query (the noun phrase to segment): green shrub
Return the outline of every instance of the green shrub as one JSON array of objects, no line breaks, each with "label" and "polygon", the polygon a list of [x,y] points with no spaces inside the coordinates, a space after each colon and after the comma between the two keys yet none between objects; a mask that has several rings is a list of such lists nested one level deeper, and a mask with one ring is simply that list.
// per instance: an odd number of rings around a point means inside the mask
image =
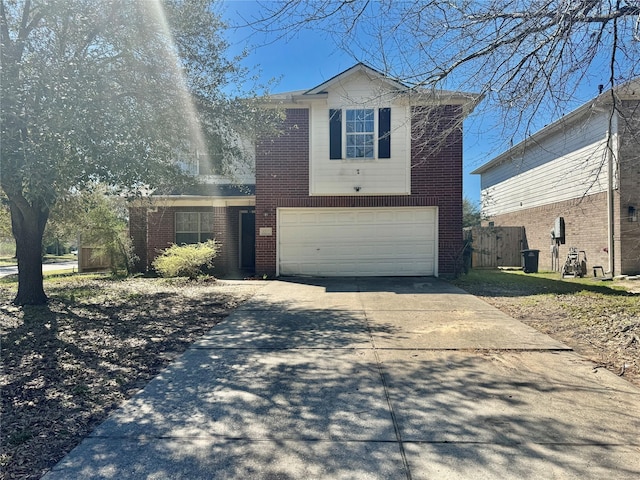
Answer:
[{"label": "green shrub", "polygon": [[153,265],[154,269],[163,277],[187,277],[190,279],[195,279],[206,270],[213,267],[213,261],[217,255],[219,250],[219,244],[214,240],[209,240],[205,242],[180,246],[175,244],[168,248],[159,256],[154,260]]}]

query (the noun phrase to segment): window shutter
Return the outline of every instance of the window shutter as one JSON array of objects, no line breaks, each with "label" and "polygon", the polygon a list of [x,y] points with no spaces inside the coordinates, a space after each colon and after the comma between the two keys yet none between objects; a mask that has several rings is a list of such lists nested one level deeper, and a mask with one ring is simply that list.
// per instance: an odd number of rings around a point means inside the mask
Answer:
[{"label": "window shutter", "polygon": [[330,159],[342,159],[342,125],[341,121],[342,117],[342,111],[339,109],[329,109],[330,125]]},{"label": "window shutter", "polygon": [[378,144],[378,158],[391,158],[390,139],[390,124],[391,108],[380,108],[378,114],[378,129],[379,133]]}]

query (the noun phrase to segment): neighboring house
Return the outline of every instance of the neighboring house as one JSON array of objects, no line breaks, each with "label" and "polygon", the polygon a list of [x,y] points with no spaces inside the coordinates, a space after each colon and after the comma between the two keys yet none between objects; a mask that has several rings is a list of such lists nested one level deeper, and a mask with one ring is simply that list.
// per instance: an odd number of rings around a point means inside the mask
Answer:
[{"label": "neighboring house", "polygon": [[157,251],[172,243],[190,242],[213,236],[222,243],[222,254],[216,267],[219,272],[232,273],[254,270],[257,275],[368,276],[405,275],[453,275],[460,265],[462,249],[462,122],[479,100],[477,95],[444,91],[428,91],[412,89],[362,64],[358,64],[313,89],[274,95],[267,101],[271,107],[281,109],[284,114],[279,136],[261,139],[255,146],[255,191],[235,191],[227,184],[227,190],[199,196],[167,196],[156,200],[151,209],[141,206],[131,209],[131,230],[142,268],[148,268]]},{"label": "neighboring house", "polygon": [[482,215],[495,226],[524,226],[526,243],[523,248],[540,250],[539,268],[543,270],[562,268],[571,247],[586,252],[588,272],[596,265],[609,274],[640,274],[640,229],[637,214],[640,202],[640,82],[632,81],[613,90],[609,90],[490,161],[473,172],[481,175]]}]

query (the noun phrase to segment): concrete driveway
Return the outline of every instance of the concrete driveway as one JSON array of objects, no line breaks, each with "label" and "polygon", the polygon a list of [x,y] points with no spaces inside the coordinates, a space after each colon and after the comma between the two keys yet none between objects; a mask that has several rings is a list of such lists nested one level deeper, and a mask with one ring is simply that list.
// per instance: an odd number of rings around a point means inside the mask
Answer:
[{"label": "concrete driveway", "polygon": [[640,390],[580,357],[564,345],[507,316],[473,296],[434,278],[366,279],[295,279],[266,282],[256,295],[195,345],[106,421],[43,478],[47,480],[86,478],[141,479],[552,479],[640,479]]}]

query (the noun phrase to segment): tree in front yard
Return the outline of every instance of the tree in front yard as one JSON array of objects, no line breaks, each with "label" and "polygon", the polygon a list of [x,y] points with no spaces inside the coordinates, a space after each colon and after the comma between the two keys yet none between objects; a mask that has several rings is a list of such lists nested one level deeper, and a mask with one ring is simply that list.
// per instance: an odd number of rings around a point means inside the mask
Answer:
[{"label": "tree in front yard", "polygon": [[227,45],[220,35],[224,27],[209,0],[70,0],[60,1],[0,0],[0,26],[1,94],[0,183],[8,201],[19,269],[19,288],[14,302],[19,305],[44,303],[47,299],[43,286],[41,259],[43,234],[52,209],[59,197],[102,181],[112,190],[131,194],[163,187],[174,187],[186,179],[175,160],[177,155],[213,158],[235,147],[226,144],[231,123],[248,122],[254,112],[249,101],[236,102],[224,93],[227,84],[241,84],[246,75],[236,60],[226,56]]}]

